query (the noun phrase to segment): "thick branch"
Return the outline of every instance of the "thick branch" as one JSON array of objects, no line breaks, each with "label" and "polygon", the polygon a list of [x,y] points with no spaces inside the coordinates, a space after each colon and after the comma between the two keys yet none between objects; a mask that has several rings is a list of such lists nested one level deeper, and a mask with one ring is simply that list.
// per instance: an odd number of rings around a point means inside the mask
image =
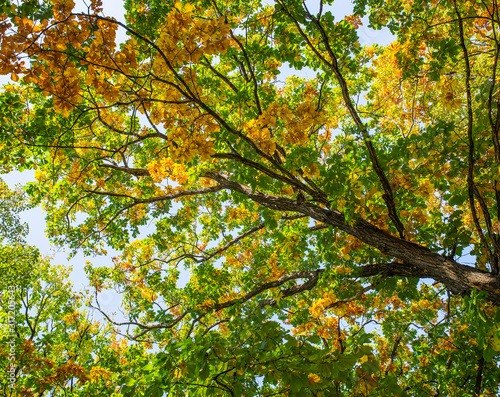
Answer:
[{"label": "thick branch", "polygon": [[414,266],[397,262],[392,262],[390,263],[380,263],[362,266],[357,273],[359,277],[368,277],[375,276],[379,274],[384,274],[389,277],[394,276],[404,277],[423,278],[427,277],[426,273]]},{"label": "thick branch", "polygon": [[[213,172],[207,172],[205,176],[218,182],[224,188],[244,194],[250,199],[268,208],[283,211],[293,211],[301,213],[323,223],[337,228],[379,250],[385,255],[396,258],[407,264],[397,268],[401,270],[406,266],[410,269],[405,272],[416,276],[431,278],[443,284],[453,292],[459,294],[470,294],[474,288],[487,291],[491,300],[500,305],[500,283],[495,276],[479,269],[460,264],[440,254],[433,252],[422,246],[393,236],[387,232],[376,227],[360,217],[352,224],[346,223],[344,215],[340,211],[327,209],[309,202],[300,202],[286,198],[254,191],[250,188],[239,183],[228,179],[223,175]],[[413,272],[412,267],[418,269],[418,273]]]}]

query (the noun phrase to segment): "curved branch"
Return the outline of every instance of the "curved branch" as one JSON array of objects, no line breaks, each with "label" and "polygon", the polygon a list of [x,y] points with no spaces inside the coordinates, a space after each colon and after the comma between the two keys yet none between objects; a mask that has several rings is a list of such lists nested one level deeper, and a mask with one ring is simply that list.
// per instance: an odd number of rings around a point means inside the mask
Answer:
[{"label": "curved branch", "polygon": [[358,299],[364,294],[370,290],[376,287],[385,277],[380,278],[380,279],[366,287],[365,287],[354,295],[354,296],[340,300],[334,302],[325,307],[325,310],[339,305],[340,304],[345,303],[352,302]]},{"label": "curved branch", "polygon": [[[195,324],[212,311],[219,311],[237,304],[240,304],[250,300],[261,293],[267,290],[278,287],[289,281],[304,278],[309,280],[305,282],[282,290],[278,293],[283,297],[288,297],[307,290],[314,288],[318,281],[320,275],[325,270],[321,269],[311,271],[300,271],[285,275],[273,281],[262,284],[241,298],[217,304],[211,307],[209,311],[201,314],[194,319],[188,332],[187,337],[191,334]],[[130,321],[126,322],[117,322],[111,319],[111,317],[101,309],[98,302],[98,307],[90,305],[97,310],[112,324],[118,326],[128,326],[132,325],[140,328],[144,331],[130,338],[136,340],[151,331],[157,329],[163,329],[172,328],[176,325],[189,313],[191,309],[186,310],[181,314],[168,323],[162,323],[147,325],[137,322]],[[267,305],[276,305],[276,299],[265,299],[258,303],[261,308]]]},{"label": "curved branch", "polygon": [[130,339],[136,340],[143,336],[151,330],[160,329],[172,328],[176,325],[188,314],[187,310],[173,319],[170,323],[146,325],[138,322],[131,321],[121,322],[117,322],[112,319],[105,311],[101,309],[99,302],[97,299],[97,292],[96,297],[97,306],[95,306],[90,303],[90,307],[99,311],[106,319],[110,323],[116,326],[135,326],[144,330],[144,331],[135,336]]},{"label": "curved branch", "polygon": [[[262,292],[269,289],[278,287],[291,280],[303,278],[307,278],[309,280],[302,284],[291,287],[280,291],[280,295],[287,297],[303,291],[312,289],[317,283],[319,276],[324,270],[322,269],[318,269],[314,271],[300,271],[285,275],[282,276],[276,280],[262,284],[257,288],[249,292],[241,298],[222,303],[218,303],[212,307],[213,310],[218,311],[234,305],[238,303],[243,303],[251,299]],[[266,300],[259,304],[263,306],[270,304],[268,300]],[[274,304],[277,303],[273,298]]]}]

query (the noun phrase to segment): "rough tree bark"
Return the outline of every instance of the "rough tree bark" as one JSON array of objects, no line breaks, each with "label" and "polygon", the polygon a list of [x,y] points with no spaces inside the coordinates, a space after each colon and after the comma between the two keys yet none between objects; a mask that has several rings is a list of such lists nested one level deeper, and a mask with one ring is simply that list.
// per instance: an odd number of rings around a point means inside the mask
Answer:
[{"label": "rough tree bark", "polygon": [[365,266],[361,267],[359,271],[360,277],[367,277],[382,273],[392,276],[398,276],[422,278],[431,278],[447,287],[453,294],[468,295],[475,289],[487,292],[490,300],[500,306],[500,282],[496,276],[488,272],[461,264],[445,256],[430,250],[420,245],[394,236],[362,219],[355,220],[351,226],[347,223],[343,214],[339,211],[322,207],[309,202],[301,202],[255,191],[237,182],[231,180],[219,173],[207,172],[205,176],[217,182],[224,188],[242,193],[252,200],[268,208],[283,211],[292,211],[301,213],[315,220],[339,229],[369,245],[379,250],[382,254],[399,260],[404,263],[394,262]]}]

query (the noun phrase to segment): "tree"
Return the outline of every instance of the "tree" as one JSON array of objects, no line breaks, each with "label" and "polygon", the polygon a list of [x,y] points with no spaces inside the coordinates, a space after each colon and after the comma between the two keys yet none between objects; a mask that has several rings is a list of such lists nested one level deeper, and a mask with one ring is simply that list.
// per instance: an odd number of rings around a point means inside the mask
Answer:
[{"label": "tree", "polygon": [[117,339],[108,326],[103,326],[93,319],[84,303],[85,293],[75,293],[68,279],[71,268],[52,265],[48,258],[42,257],[37,249],[26,244],[27,225],[20,222],[17,212],[29,207],[29,202],[19,189],[11,190],[0,179],[0,207],[2,214],[2,227],[0,231],[0,241],[7,240],[7,244],[0,245],[1,266],[0,271],[0,315],[3,325],[1,333],[0,364],[2,375],[0,382],[0,396],[64,395],[111,395],[115,390],[115,379],[129,376],[134,366],[143,361],[141,346],[127,346],[126,341]]},{"label": "tree", "polygon": [[17,212],[29,207],[29,203],[19,189],[12,190],[0,179],[0,205],[2,216],[1,241],[7,240],[7,244],[0,245],[1,266],[0,271],[0,315],[3,325],[1,333],[0,366],[2,372],[0,396],[27,396],[68,393],[83,395],[110,395],[115,389],[114,378],[130,376],[131,368],[140,361],[141,346],[130,349],[113,335],[108,326],[104,327],[92,319],[83,302],[84,295],[75,293],[67,280],[70,268],[52,265],[48,259],[42,257],[37,248],[26,245],[24,239],[27,233],[27,225],[20,222]]},{"label": "tree", "polygon": [[[94,320],[84,304],[83,295],[73,292],[71,283],[67,281],[70,269],[60,266],[51,265],[47,258],[42,258],[34,247],[15,245],[0,247],[2,258],[2,289],[0,314],[6,323],[1,335],[0,366],[2,373],[0,384],[0,396],[70,395],[111,395],[115,390],[114,380],[130,373],[134,365],[141,361],[141,346],[128,348],[124,342],[114,337],[108,325],[103,326]],[[10,256],[10,261],[6,262],[6,251]]]},{"label": "tree", "polygon": [[[331,0],[311,4],[294,0],[278,0],[269,6],[256,1],[127,1],[127,23],[102,15],[99,0],[93,0],[86,13],[73,12],[73,0],[28,1],[18,6],[4,0],[1,30],[1,71],[17,83],[6,87],[0,100],[3,167],[35,168],[38,182],[27,187],[28,194],[44,204],[52,240],[89,253],[103,253],[108,245],[122,252],[110,267],[87,267],[98,305],[98,293],[109,287],[121,291],[127,319],[121,320],[103,312],[116,331],[148,351],[134,378],[115,378],[121,395],[391,395],[494,395],[499,391],[500,249],[499,226],[500,104],[497,78],[499,19],[497,1],[355,1],[353,14],[337,21]],[[374,30],[387,26],[397,38],[390,46],[360,46],[357,32],[364,16]],[[125,43],[115,44],[118,29],[128,34]],[[155,229],[145,238],[139,232],[152,221]],[[299,76],[303,67],[316,75],[311,80]],[[293,73],[283,81],[286,65]]]}]

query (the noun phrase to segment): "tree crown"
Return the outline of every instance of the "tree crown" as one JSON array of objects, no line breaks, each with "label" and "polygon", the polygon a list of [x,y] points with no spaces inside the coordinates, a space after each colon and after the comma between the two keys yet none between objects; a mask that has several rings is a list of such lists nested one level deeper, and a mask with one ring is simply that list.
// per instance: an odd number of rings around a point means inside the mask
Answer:
[{"label": "tree crown", "polygon": [[[54,241],[91,253],[103,253],[108,245],[121,251],[110,267],[86,267],[95,294],[112,287],[122,292],[126,319],[118,320],[101,310],[118,332],[133,341],[129,351],[141,351],[144,366],[137,370],[144,378],[131,379],[127,371],[109,367],[99,382],[113,378],[120,394],[225,395],[429,395],[493,395],[498,389],[499,316],[500,190],[497,184],[500,159],[497,69],[499,23],[497,2],[416,1],[355,1],[353,15],[337,18],[332,0],[313,4],[292,0],[279,0],[269,5],[256,1],[126,2],[126,24],[103,15],[100,1],[93,0],[86,13],[73,12],[73,0],[29,1],[17,6],[5,0],[1,17],[0,71],[16,83],[6,86],[0,100],[2,110],[0,159],[3,167],[36,168],[36,180],[26,191],[46,208],[49,234]],[[374,29],[389,28],[396,40],[388,46],[361,46],[358,31],[363,22]],[[29,376],[19,390],[68,393],[69,378],[59,386],[43,377],[34,383]],[[79,363],[84,374],[94,368],[87,358]],[[84,376],[71,393],[86,393]],[[117,31],[126,32],[126,41],[117,45]],[[139,233],[151,222],[154,227],[145,238]],[[181,274],[190,274],[185,286]],[[474,266],[463,262],[475,257]]]}]

